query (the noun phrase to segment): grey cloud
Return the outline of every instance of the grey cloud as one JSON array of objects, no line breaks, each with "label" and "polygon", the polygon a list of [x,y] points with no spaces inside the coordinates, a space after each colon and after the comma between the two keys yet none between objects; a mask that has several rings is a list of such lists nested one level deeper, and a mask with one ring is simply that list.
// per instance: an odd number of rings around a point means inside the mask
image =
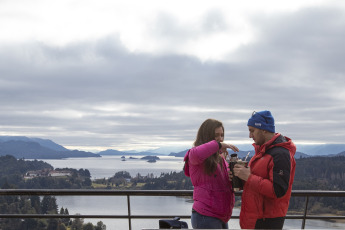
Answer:
[{"label": "grey cloud", "polygon": [[205,33],[224,32],[224,31],[229,29],[229,26],[223,16],[223,12],[222,11],[218,9],[214,9],[207,12],[207,13],[204,17],[202,25],[203,26],[203,30]]},{"label": "grey cloud", "polygon": [[196,20],[186,21],[182,21],[170,14],[165,12],[158,13],[155,18],[155,19],[150,22],[148,27],[149,27],[148,33],[150,38],[152,39],[151,43],[160,44],[160,52],[165,53],[171,52],[172,48],[180,49],[180,47],[185,47],[189,45],[193,45],[197,40],[202,39],[206,39],[215,35],[222,34],[227,31],[235,31],[236,29],[225,21],[224,12],[220,9],[215,8],[209,10],[202,15]]},{"label": "grey cloud", "polygon": [[[342,29],[345,25],[343,10],[327,8],[325,9],[306,9],[293,14],[284,15],[276,18],[269,18],[265,20],[258,20],[256,17],[254,24],[259,32],[259,39],[258,41],[239,50],[234,54],[230,58],[243,66],[251,67],[246,73],[252,76],[256,75],[260,81],[268,81],[269,86],[273,88],[281,86],[285,86],[281,93],[287,90],[288,95],[293,96],[297,103],[302,103],[307,100],[310,104],[317,103],[325,103],[332,98],[333,102],[337,103],[330,93],[339,87],[339,83],[343,85],[340,79],[344,72],[344,66],[341,62],[344,58],[345,50],[342,45],[342,41],[345,35]],[[304,100],[297,100],[299,95],[303,95]],[[290,87],[294,87],[295,93],[291,92]]]},{"label": "grey cloud", "polygon": [[[132,55],[128,53],[118,55],[115,49],[113,56],[108,49],[105,54],[98,49],[92,50],[93,45],[89,44],[80,49],[80,55],[69,55],[69,49],[65,49],[65,53],[59,49],[56,51],[57,55],[53,55],[53,49],[49,48],[46,55],[41,55],[48,59],[44,62],[54,63],[47,67],[43,63],[41,69],[38,65],[30,66],[23,66],[19,72],[12,67],[21,60],[15,60],[7,65],[8,71],[12,78],[7,78],[7,81],[12,83],[13,75],[16,75],[22,85],[21,92],[17,97],[21,97],[23,101],[30,98],[35,97],[35,93],[40,93],[41,100],[45,100],[42,95],[54,97],[58,100],[74,99],[91,101],[96,100],[102,100],[109,101],[117,100],[128,102],[140,98],[140,101],[145,103],[156,102],[163,100],[170,103],[182,103],[177,99],[171,99],[175,96],[190,93],[195,90],[193,86],[198,80],[198,87],[206,87],[207,80],[211,78],[209,74],[214,71],[212,66],[202,64],[194,58],[174,56],[167,56],[157,57],[145,55]],[[94,56],[95,62],[91,60],[83,61],[81,57],[92,51]],[[30,54],[35,57],[35,52],[44,53],[44,47],[39,47]],[[17,83],[12,86],[18,87]],[[76,50],[72,46],[71,50]],[[56,61],[56,56],[60,57]],[[97,46],[105,46],[101,44]],[[63,59],[67,56],[67,60]]]},{"label": "grey cloud", "polygon": [[345,26],[345,18],[343,9],[325,8],[311,8],[274,18],[268,18],[264,20],[253,19],[254,26],[259,27],[258,32],[259,41],[254,44],[255,47],[247,47],[249,52],[245,52],[239,51],[239,57],[243,60],[255,61],[261,64],[260,60],[265,61],[265,57],[270,57],[269,60],[276,60],[274,64],[285,71],[292,67],[311,68],[307,70],[338,70],[343,71],[344,67],[341,63],[340,57],[344,55],[345,48],[341,46],[345,31],[341,29]]}]

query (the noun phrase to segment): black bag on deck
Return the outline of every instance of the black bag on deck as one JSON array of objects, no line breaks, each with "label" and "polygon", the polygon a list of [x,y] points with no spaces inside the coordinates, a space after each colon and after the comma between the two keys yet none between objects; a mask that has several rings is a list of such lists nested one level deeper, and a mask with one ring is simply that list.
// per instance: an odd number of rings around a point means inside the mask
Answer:
[{"label": "black bag on deck", "polygon": [[186,222],[182,221],[181,222],[179,217],[175,217],[174,219],[170,220],[159,220],[159,229],[188,229],[188,224]]}]

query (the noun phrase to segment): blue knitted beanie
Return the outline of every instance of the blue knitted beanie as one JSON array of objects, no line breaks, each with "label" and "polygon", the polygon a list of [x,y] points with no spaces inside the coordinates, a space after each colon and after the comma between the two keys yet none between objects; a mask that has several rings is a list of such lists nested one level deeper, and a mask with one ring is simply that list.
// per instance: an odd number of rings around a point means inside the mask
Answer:
[{"label": "blue knitted beanie", "polygon": [[260,129],[265,130],[270,132],[275,133],[275,130],[274,119],[270,111],[265,110],[265,111],[256,112],[254,111],[251,118],[248,121],[248,122],[247,126],[251,126]]}]

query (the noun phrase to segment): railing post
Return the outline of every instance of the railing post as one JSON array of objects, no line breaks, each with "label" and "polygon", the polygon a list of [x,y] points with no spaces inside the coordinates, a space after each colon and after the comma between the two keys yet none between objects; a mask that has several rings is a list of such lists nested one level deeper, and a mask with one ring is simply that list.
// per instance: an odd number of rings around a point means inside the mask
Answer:
[{"label": "railing post", "polygon": [[128,214],[129,228],[129,230],[132,230],[131,221],[131,215],[130,200],[130,195],[127,195],[127,200]]},{"label": "railing post", "polygon": [[308,203],[309,201],[309,197],[307,194],[306,198],[305,207],[303,219],[301,229],[305,229],[305,225],[307,214]]}]

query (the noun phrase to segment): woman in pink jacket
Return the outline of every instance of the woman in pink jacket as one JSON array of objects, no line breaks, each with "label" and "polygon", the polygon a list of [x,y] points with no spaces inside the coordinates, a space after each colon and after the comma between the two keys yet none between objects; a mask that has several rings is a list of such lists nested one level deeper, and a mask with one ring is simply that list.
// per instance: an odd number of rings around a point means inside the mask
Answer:
[{"label": "woman in pink jacket", "polygon": [[234,203],[234,195],[228,173],[228,164],[224,158],[227,153],[226,149],[229,148],[234,151],[238,151],[237,147],[233,145],[224,143],[224,129],[223,125],[220,121],[213,119],[208,119],[201,124],[193,148],[188,151],[184,157],[185,165],[184,169],[185,175],[190,177],[194,188],[193,197],[194,201],[191,218],[192,228],[203,229],[228,229],[228,222],[231,216]]}]

